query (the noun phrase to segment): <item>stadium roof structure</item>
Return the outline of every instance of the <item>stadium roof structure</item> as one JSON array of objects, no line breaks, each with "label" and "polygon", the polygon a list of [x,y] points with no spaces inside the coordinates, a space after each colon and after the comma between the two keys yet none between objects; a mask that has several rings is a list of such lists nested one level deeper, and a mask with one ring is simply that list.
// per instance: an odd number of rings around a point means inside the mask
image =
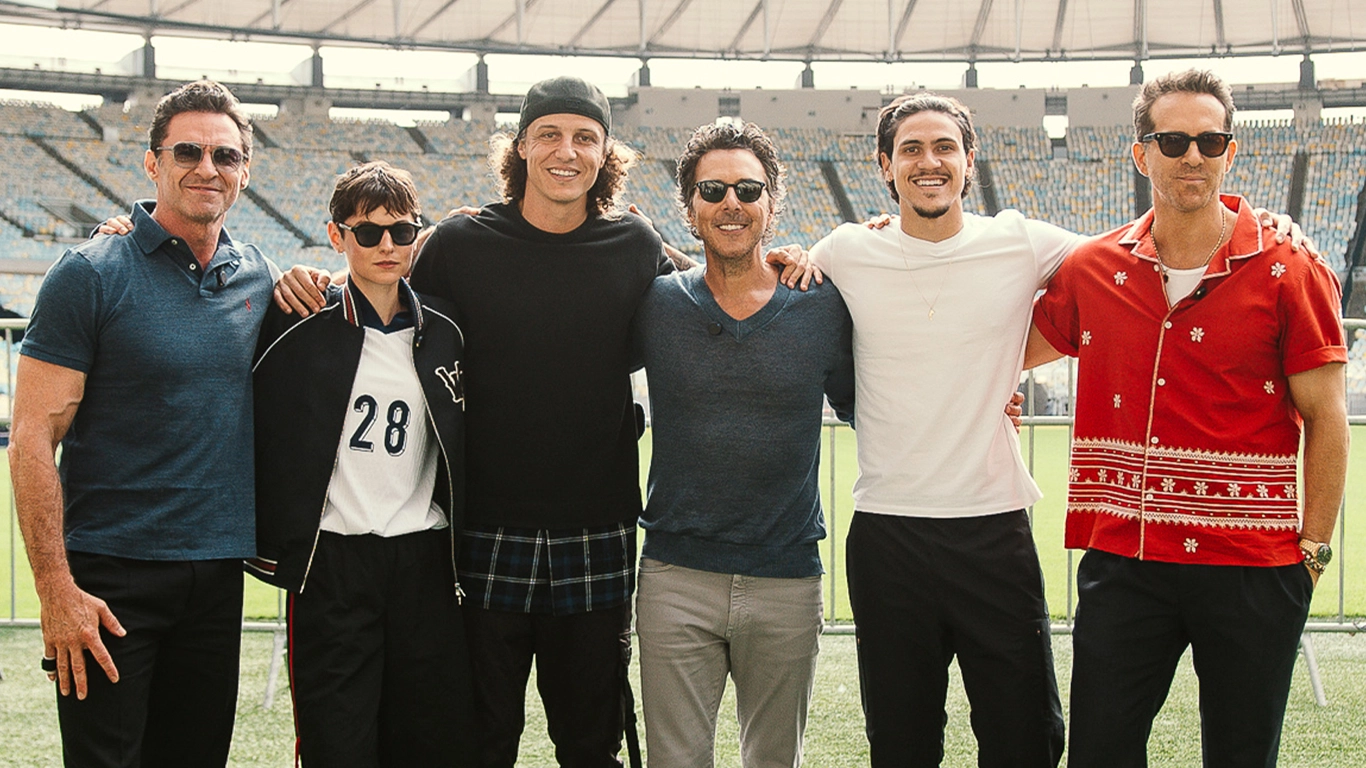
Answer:
[{"label": "stadium roof structure", "polygon": [[822,61],[994,61],[1125,60],[1366,50],[1366,7],[1361,0],[0,0],[0,8],[9,19],[55,26],[236,39],[291,41],[476,52],[674,58]]}]

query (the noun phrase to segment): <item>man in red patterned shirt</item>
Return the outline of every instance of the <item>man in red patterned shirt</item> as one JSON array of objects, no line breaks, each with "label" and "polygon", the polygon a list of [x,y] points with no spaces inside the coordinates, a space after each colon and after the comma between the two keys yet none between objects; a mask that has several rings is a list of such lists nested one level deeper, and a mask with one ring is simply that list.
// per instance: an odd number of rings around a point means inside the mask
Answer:
[{"label": "man in red patterned shirt", "polygon": [[[1227,84],[1209,72],[1189,70],[1146,82],[1135,102],[1133,160],[1152,184],[1154,208],[1138,220],[1080,246],[1063,265],[1036,306],[1026,366],[1069,354],[1079,359],[1076,419],[1070,467],[1066,545],[1087,551],[1077,572],[1079,599],[1074,639],[1069,766],[1146,766],[1146,742],[1182,654],[1189,644],[1199,680],[1205,765],[1274,766],[1299,638],[1317,579],[1331,555],[1328,545],[1344,490],[1348,440],[1340,282],[1322,259],[1266,239],[1243,198],[1219,193],[1238,148],[1231,134],[1233,105]],[[1296,476],[1302,426],[1304,435],[1303,486]]]}]

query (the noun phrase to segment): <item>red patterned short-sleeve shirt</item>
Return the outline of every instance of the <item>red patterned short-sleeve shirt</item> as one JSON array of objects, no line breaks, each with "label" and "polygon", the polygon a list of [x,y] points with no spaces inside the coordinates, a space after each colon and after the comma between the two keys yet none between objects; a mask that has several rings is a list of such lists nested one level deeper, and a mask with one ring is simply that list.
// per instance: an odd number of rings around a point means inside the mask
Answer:
[{"label": "red patterned short-sleeve shirt", "polygon": [[1302,423],[1289,394],[1288,376],[1346,360],[1339,281],[1323,260],[1275,243],[1256,222],[1245,199],[1226,195],[1221,201],[1238,215],[1230,241],[1214,255],[1197,290],[1170,307],[1150,234],[1152,210],[1131,224],[1083,244],[1066,260],[1035,307],[1034,324],[1056,349],[1078,358],[1077,400],[1069,476],[1066,545],[1070,548],[1096,548],[1126,557],[1180,563],[1273,566],[1300,562],[1297,463]]}]

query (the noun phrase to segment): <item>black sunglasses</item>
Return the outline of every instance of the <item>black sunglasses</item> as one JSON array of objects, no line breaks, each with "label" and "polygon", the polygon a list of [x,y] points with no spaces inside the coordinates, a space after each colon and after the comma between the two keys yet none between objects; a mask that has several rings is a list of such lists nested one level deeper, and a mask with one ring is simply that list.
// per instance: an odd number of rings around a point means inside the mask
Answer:
[{"label": "black sunglasses", "polygon": [[1234,134],[1227,132],[1207,132],[1194,136],[1178,132],[1156,132],[1146,134],[1140,138],[1140,143],[1156,141],[1159,149],[1164,156],[1171,158],[1179,158],[1186,154],[1191,142],[1195,142],[1201,155],[1210,158],[1221,157],[1226,151]]},{"label": "black sunglasses", "polygon": [[385,226],[369,223],[362,223],[352,227],[340,222],[335,222],[338,228],[352,233],[358,245],[368,248],[375,247],[381,242],[384,232],[389,232],[392,241],[395,245],[404,246],[412,244],[416,239],[420,229],[420,223],[401,221]]},{"label": "black sunglasses", "polygon": [[184,141],[168,146],[157,147],[155,151],[171,151],[175,165],[186,168],[194,168],[200,164],[205,150],[210,150],[213,163],[219,170],[232,171],[240,167],[245,159],[244,153],[237,148],[221,145],[206,145],[195,142]]},{"label": "black sunglasses", "polygon": [[728,189],[734,188],[737,199],[743,203],[754,203],[760,198],[766,187],[766,183],[750,179],[746,179],[730,184],[715,180],[696,181],[695,188],[700,197],[708,203],[719,203],[725,198]]}]

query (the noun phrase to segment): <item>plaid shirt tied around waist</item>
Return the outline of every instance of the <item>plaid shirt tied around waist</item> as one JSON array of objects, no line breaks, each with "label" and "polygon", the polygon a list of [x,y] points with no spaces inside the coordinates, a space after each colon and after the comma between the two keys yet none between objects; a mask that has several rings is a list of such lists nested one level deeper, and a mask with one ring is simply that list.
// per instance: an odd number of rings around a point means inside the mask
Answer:
[{"label": "plaid shirt tied around waist", "polygon": [[636,526],[627,522],[602,526],[568,529],[545,529],[467,526],[461,539],[457,561],[458,574],[467,599],[487,610],[536,614],[567,615],[617,607],[627,602],[633,593],[636,552]]}]

